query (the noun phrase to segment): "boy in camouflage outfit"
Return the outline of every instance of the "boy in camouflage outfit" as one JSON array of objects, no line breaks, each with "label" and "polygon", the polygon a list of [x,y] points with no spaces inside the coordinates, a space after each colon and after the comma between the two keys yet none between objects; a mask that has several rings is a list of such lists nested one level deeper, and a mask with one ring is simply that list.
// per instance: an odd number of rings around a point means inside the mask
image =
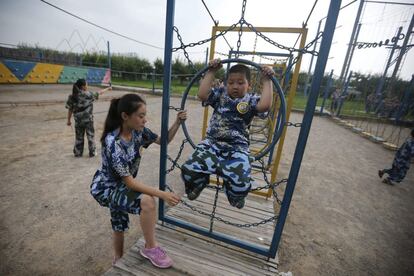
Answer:
[{"label": "boy in camouflage outfit", "polygon": [[83,153],[85,131],[87,136],[89,151],[89,156],[92,157],[96,155],[96,148],[94,138],[93,108],[93,102],[104,92],[111,89],[111,86],[98,92],[91,92],[87,90],[87,82],[83,79],[78,79],[76,83],[73,86],[72,94],[70,94],[66,103],[66,107],[68,110],[68,114],[67,125],[71,126],[71,116],[73,115],[75,122],[75,145],[73,150],[75,157],[81,157]]},{"label": "boy in camouflage outfit", "polygon": [[250,78],[250,70],[246,65],[238,64],[230,68],[227,78],[227,86],[211,89],[214,79],[215,72],[222,66],[220,60],[211,60],[210,67],[200,84],[198,95],[204,107],[210,105],[214,110],[208,128],[206,137],[196,148],[194,152],[182,167],[182,178],[185,184],[185,190],[189,200],[194,200],[208,184],[210,174],[216,174],[223,178],[225,192],[231,205],[238,208],[243,208],[246,197],[251,187],[251,167],[249,157],[249,137],[248,126],[255,115],[262,115],[270,109],[272,102],[272,95],[273,87],[270,78],[274,73],[270,67],[262,67],[263,81],[262,97],[248,93]]}]

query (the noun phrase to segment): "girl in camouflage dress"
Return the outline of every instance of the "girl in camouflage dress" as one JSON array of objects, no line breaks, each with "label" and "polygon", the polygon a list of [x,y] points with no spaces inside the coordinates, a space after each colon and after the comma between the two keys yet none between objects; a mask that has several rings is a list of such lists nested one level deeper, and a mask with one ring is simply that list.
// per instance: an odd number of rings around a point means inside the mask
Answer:
[{"label": "girl in camouflage dress", "polygon": [[94,138],[93,109],[93,102],[102,94],[106,91],[113,89],[110,87],[106,88],[97,92],[91,92],[87,90],[88,87],[85,79],[78,79],[76,83],[73,85],[72,94],[68,98],[66,105],[67,110],[68,108],[67,125],[71,126],[71,121],[72,113],[75,120],[75,144],[73,150],[75,157],[82,157],[84,146],[84,140],[85,132],[87,137],[89,150],[89,156],[92,157],[96,155],[96,148]]},{"label": "girl in camouflage dress", "polygon": [[396,183],[400,183],[405,177],[410,165],[411,160],[414,156],[414,128],[411,132],[411,137],[409,137],[405,143],[399,148],[395,155],[392,165],[393,166],[389,169],[378,170],[378,174],[381,179],[385,173],[389,176],[383,180],[384,183],[392,185]]}]

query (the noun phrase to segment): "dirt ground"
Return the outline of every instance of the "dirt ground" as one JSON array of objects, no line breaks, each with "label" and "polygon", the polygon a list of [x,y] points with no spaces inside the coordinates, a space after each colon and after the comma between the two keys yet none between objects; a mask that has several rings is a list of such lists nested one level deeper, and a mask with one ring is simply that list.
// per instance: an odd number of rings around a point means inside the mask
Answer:
[{"label": "dirt ground", "polygon": [[[72,152],[75,131],[66,125],[66,110],[63,102],[71,90],[70,86],[49,85],[5,86],[0,86],[0,174],[1,178],[0,193],[0,275],[99,275],[111,267],[111,230],[108,210],[98,206],[89,193],[89,187],[93,174],[100,165],[100,157],[74,159]],[[389,151],[336,124],[327,118],[315,117],[303,161],[300,174],[279,248],[280,271],[292,271],[294,275],[414,275],[414,170],[409,171],[405,180],[401,185],[391,186],[381,183],[376,171],[391,164],[395,152]],[[149,185],[158,186],[159,147],[155,145],[145,151],[138,177]],[[108,98],[121,95],[126,92],[110,91],[94,104],[96,139],[99,148],[99,140],[109,103]],[[299,129],[289,128],[280,169],[280,179],[288,175]],[[145,95],[148,105],[148,127],[159,133],[160,123],[161,97]],[[187,124],[195,138],[200,132],[200,105],[196,102],[189,102],[188,110],[190,117]],[[138,219],[131,216],[131,226],[126,238],[126,248],[130,247],[140,236]],[[168,149],[174,157],[183,137],[181,130]],[[178,191],[181,187],[176,175],[171,175],[171,181]],[[291,115],[291,122],[300,122],[303,114],[295,113]],[[172,105],[179,106],[179,99],[171,98]],[[41,105],[29,104],[42,101]],[[170,114],[171,121],[174,116],[173,110]]]}]

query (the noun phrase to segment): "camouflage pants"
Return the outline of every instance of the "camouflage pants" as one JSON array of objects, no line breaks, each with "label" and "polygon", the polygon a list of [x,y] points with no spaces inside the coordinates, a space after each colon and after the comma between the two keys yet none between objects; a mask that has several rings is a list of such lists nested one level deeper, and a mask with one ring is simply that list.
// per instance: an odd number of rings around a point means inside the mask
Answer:
[{"label": "camouflage pants", "polygon": [[239,151],[229,151],[220,148],[216,145],[204,141],[199,144],[194,152],[190,157],[182,166],[181,176],[186,186],[186,190],[201,185],[206,186],[209,182],[209,176],[212,174],[216,174],[223,179],[224,187],[227,196],[244,198],[248,193],[251,187],[251,167],[248,153]]},{"label": "camouflage pants", "polygon": [[405,177],[410,166],[410,160],[406,160],[402,158],[395,158],[393,162],[392,167],[389,169],[384,169],[384,171],[383,172],[389,175],[389,179],[398,183],[402,181]]},{"label": "camouflage pants", "polygon": [[75,122],[75,145],[73,151],[75,156],[82,156],[84,147],[84,141],[85,131],[87,136],[89,151],[90,156],[91,154],[95,155],[96,147],[94,139],[94,126],[93,121],[80,122],[76,121]]},{"label": "camouflage pants", "polygon": [[135,214],[140,214],[141,209],[140,206],[141,198],[142,194],[131,190],[122,183],[111,192],[109,196],[109,205],[111,217],[111,223],[113,231],[122,232],[128,230],[129,222],[129,217],[128,213]]}]

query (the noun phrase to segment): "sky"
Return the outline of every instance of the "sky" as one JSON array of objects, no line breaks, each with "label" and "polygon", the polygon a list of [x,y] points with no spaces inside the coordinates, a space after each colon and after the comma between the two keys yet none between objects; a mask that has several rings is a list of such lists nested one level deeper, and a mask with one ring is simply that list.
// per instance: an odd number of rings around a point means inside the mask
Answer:
[{"label": "sky", "polygon": [[[112,34],[81,21],[38,0],[0,0],[0,43],[13,44],[23,43],[60,50],[76,52],[95,51],[106,51],[106,41],[110,41],[111,53],[133,53],[152,62],[157,58],[163,58],[163,51],[165,32],[166,0],[46,0],[50,3],[104,27],[139,41],[153,45],[160,48],[150,47]],[[247,0],[245,20],[256,27],[301,27],[314,4],[314,0]],[[380,42],[393,37],[400,25],[405,35],[414,12],[414,6],[366,3],[363,12],[361,20],[362,24],[358,41],[371,42]],[[196,42],[210,37],[213,23],[201,0],[176,0],[174,21],[185,43]],[[325,71],[333,70],[337,77],[340,73],[359,4],[357,1],[340,12],[328,62]],[[390,50],[384,47],[355,50],[350,70],[366,74],[382,74],[389,56]],[[214,17],[222,27],[238,22],[241,16],[242,0],[204,0]],[[329,0],[319,0],[308,22],[307,44],[315,38],[319,21],[327,15]],[[263,51],[277,53],[284,52],[259,38],[254,49],[255,35],[252,33],[243,33],[240,50],[247,51]],[[409,81],[414,71],[414,50],[412,49],[406,56],[398,76]],[[297,34],[266,34],[273,40],[285,46],[293,46],[297,38]],[[206,48],[211,46],[207,43],[187,50],[192,61],[204,61]],[[216,44],[217,57],[223,58],[217,53],[228,53],[229,47],[223,39],[217,39]],[[237,47],[237,32],[225,35],[229,43],[235,50]],[[303,57],[300,71],[308,71],[311,59],[309,54]],[[255,62],[268,63],[268,60],[255,57]],[[183,58],[183,53],[174,53],[174,58]],[[397,2],[414,3],[414,0],[402,0]],[[174,47],[180,44],[174,35]],[[342,7],[353,0],[342,1]],[[325,20],[321,20],[323,29]],[[393,68],[388,70],[388,77]]]}]

